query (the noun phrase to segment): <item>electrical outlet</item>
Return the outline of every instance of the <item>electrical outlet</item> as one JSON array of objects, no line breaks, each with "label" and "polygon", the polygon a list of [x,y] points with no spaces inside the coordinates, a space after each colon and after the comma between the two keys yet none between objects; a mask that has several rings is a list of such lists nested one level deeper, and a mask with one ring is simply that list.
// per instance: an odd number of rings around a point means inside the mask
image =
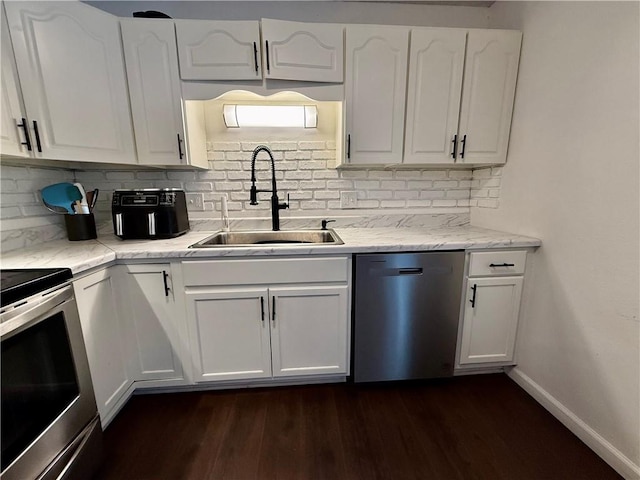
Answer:
[{"label": "electrical outlet", "polygon": [[186,195],[187,209],[193,211],[204,211],[204,202],[202,193],[187,193]]},{"label": "electrical outlet", "polygon": [[346,209],[357,208],[357,192],[353,191],[344,191],[340,193],[340,205],[342,209]]}]

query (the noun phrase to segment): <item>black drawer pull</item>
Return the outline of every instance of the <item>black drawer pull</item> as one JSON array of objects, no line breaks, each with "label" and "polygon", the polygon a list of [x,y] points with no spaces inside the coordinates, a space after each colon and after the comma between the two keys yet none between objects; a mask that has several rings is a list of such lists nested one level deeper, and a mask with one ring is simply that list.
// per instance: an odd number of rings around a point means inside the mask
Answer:
[{"label": "black drawer pull", "polygon": [[492,268],[499,267],[513,267],[516,265],[511,263],[507,263],[497,264],[491,263],[489,266]]},{"label": "black drawer pull", "polygon": [[260,297],[261,307],[261,319],[264,324],[265,319],[264,302],[264,297],[262,296]]},{"label": "black drawer pull", "polygon": [[475,308],[476,300],[477,286],[475,283],[471,288],[471,289],[473,292],[472,298],[470,301],[472,309],[473,308]]},{"label": "black drawer pull", "polygon": [[451,154],[451,157],[455,160],[457,156],[457,134],[455,134],[452,141],[453,145],[453,150]]},{"label": "black drawer pull", "polygon": [[164,287],[165,295],[167,298],[169,296],[170,288],[169,288],[167,280],[168,276],[167,272],[163,270],[162,272],[163,276]]}]

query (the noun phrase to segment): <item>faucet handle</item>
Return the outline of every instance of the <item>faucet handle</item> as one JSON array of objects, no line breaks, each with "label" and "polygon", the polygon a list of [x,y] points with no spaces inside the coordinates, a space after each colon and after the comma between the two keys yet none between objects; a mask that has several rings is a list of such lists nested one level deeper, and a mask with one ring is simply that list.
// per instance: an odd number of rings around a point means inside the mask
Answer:
[{"label": "faucet handle", "polygon": [[278,204],[278,209],[288,209],[289,207],[289,194],[287,194],[287,202],[279,203]]},{"label": "faucet handle", "polygon": [[331,219],[323,219],[321,223],[321,229],[323,230],[327,230],[327,224],[331,222],[335,222],[337,220]]}]

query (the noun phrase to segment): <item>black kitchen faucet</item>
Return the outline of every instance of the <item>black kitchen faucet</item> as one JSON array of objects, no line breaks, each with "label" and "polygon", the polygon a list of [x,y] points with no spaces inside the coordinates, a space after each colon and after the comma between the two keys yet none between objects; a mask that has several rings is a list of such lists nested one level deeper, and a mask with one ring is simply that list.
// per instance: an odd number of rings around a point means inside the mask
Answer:
[{"label": "black kitchen faucet", "polygon": [[[276,231],[280,230],[279,214],[279,210],[289,208],[289,203],[285,203],[280,203],[277,194],[275,167],[274,159],[272,153],[268,147],[263,145],[260,145],[254,149],[251,162],[251,179],[252,185],[250,189],[250,205],[258,205],[257,193],[262,192],[272,192],[271,201],[272,225],[272,230]],[[255,184],[256,180],[255,173],[255,161],[257,156],[260,151],[265,151],[269,156],[271,161],[272,181],[272,190],[257,190]],[[288,194],[287,196],[287,202],[288,202]]]}]

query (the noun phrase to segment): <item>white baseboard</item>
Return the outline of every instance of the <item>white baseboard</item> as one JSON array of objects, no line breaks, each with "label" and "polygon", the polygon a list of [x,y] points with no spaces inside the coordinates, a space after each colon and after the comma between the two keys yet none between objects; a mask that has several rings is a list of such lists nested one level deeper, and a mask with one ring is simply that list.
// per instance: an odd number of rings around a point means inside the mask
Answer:
[{"label": "white baseboard", "polygon": [[562,423],[623,477],[628,480],[640,480],[640,466],[636,465],[632,461],[567,408],[548,392],[516,367],[507,372],[508,376],[513,380]]}]

